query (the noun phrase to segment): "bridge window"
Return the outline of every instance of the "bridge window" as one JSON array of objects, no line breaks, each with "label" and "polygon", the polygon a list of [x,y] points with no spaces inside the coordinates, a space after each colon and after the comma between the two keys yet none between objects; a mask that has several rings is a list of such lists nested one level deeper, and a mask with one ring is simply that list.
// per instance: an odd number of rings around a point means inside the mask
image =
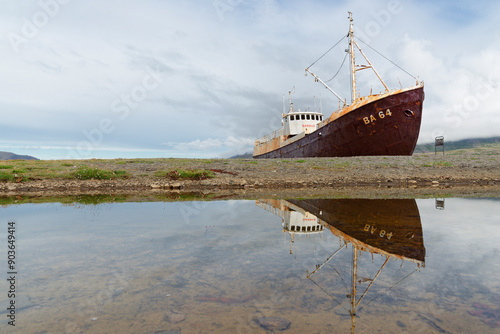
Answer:
[{"label": "bridge window", "polygon": [[322,121],[323,120],[323,116],[320,116],[320,120]]},{"label": "bridge window", "polygon": [[309,120],[310,120],[310,115],[306,115],[306,119]]},{"label": "bridge window", "polygon": [[292,121],[294,120],[294,116],[292,114],[290,117],[291,122]]},{"label": "bridge window", "polygon": [[305,115],[301,115],[301,119],[304,120],[305,120]]}]

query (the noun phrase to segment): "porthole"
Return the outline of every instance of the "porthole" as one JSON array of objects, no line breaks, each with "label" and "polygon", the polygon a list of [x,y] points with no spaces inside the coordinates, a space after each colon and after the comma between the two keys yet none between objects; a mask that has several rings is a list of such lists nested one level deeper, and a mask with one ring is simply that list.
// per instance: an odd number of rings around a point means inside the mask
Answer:
[{"label": "porthole", "polygon": [[414,112],[408,109],[404,111],[405,116],[409,117],[413,117],[414,116]]}]

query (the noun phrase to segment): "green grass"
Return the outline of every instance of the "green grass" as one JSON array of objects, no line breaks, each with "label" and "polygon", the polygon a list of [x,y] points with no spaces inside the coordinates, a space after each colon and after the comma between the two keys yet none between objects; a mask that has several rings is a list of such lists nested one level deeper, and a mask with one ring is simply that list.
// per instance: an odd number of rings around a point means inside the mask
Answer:
[{"label": "green grass", "polygon": [[116,170],[118,171],[113,171],[113,172],[117,178],[128,178],[128,173],[126,171],[120,170]]},{"label": "green grass", "polygon": [[146,159],[142,159],[124,160],[120,159],[116,161],[115,160],[115,164],[126,164],[133,163],[145,163],[152,164],[156,162],[155,160]]},{"label": "green grass", "polygon": [[80,165],[78,170],[72,173],[73,176],[78,179],[83,180],[95,179],[100,180],[107,180],[117,178],[127,178],[127,172],[123,171],[117,171],[103,170],[96,168],[92,168],[85,165]]},{"label": "green grass", "polygon": [[296,163],[302,163],[306,162],[306,160],[295,160]]},{"label": "green grass", "polygon": [[430,163],[426,163],[421,165],[421,167],[449,167],[453,166],[453,163],[448,161],[435,161],[437,162]]},{"label": "green grass", "polygon": [[211,171],[207,170],[187,170],[178,169],[170,171],[157,171],[153,174],[157,177],[168,178],[172,180],[202,180],[214,177],[215,173]]},{"label": "green grass", "polygon": [[351,163],[349,161],[345,161],[343,162],[334,164],[334,168],[339,169],[343,169],[347,168],[351,166]]},{"label": "green grass", "polygon": [[0,170],[0,181],[14,181],[15,179],[14,175],[11,173],[10,173],[3,171]]},{"label": "green grass", "polygon": [[14,167],[11,165],[0,165],[0,169],[11,169]]},{"label": "green grass", "polygon": [[447,167],[453,166],[453,163],[452,163],[448,161],[436,161],[435,163],[434,161],[434,166],[438,166]]}]

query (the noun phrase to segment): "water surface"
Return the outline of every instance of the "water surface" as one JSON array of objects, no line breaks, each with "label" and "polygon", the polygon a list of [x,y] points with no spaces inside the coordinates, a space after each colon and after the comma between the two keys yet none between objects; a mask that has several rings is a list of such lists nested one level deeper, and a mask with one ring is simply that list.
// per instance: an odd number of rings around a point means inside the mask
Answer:
[{"label": "water surface", "polygon": [[[267,333],[274,323],[289,333],[498,333],[500,322],[500,298],[499,229],[500,203],[499,199],[447,199],[443,202],[432,199],[412,200],[324,200],[113,203],[95,205],[25,204],[2,207],[0,239],[6,246],[8,221],[16,221],[17,261],[16,328],[7,325],[7,311],[1,311],[1,333],[230,333]],[[6,310],[8,289],[3,279],[0,296],[1,309]],[[2,245],[3,267],[7,267],[7,247]]]}]

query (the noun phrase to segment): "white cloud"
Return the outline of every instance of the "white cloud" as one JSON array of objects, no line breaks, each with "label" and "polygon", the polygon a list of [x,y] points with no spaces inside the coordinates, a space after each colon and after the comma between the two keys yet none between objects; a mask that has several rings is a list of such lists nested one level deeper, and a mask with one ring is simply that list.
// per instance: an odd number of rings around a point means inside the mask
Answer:
[{"label": "white cloud", "polygon": [[[441,131],[450,139],[500,134],[497,96],[500,82],[500,34],[496,26],[499,4],[490,1],[484,4],[485,11],[475,11],[463,23],[465,3],[392,1],[386,3],[355,1],[348,3],[261,0],[256,2],[231,1],[231,9],[224,12],[222,19],[211,1],[100,1],[90,0],[83,2],[71,1],[60,7],[59,12],[16,52],[8,42],[0,45],[4,65],[0,69],[0,108],[2,115],[0,130],[9,140],[48,147],[64,142],[71,146],[85,139],[83,132],[96,128],[104,117],[112,119],[117,129],[103,137],[102,147],[162,149],[166,147],[191,157],[223,155],[238,150],[252,150],[253,139],[273,130],[279,125],[282,95],[295,86],[294,100],[297,107],[313,107],[313,96],[322,96],[323,111],[327,114],[337,108],[338,101],[310,77],[304,77],[304,69],[347,32],[347,10],[354,12],[355,28],[367,37],[370,45],[425,81],[426,96],[420,141],[430,141],[434,131]],[[164,75],[161,85],[153,91],[123,120],[118,120],[112,109],[112,102],[141,83],[147,70],[160,66]],[[12,32],[22,34],[23,24],[41,10],[38,1],[28,3],[12,2],[0,14],[0,35],[5,36]],[[414,81],[373,53],[367,55],[392,88]],[[338,69],[344,54],[330,55],[315,66],[321,78],[327,79]],[[332,85],[343,96],[349,96],[347,71],[342,71]],[[452,111],[457,105],[472,104],[479,93],[479,106],[469,113]],[[360,74],[359,88],[368,90],[377,79]],[[494,90],[490,96],[481,95],[483,80],[489,80]],[[442,18],[443,13],[456,13],[455,21],[452,14]]]},{"label": "white cloud", "polygon": [[229,136],[222,140],[209,138],[204,140],[199,140],[199,139],[189,142],[169,142],[161,144],[173,151],[184,152],[196,152],[200,153],[215,152],[217,156],[228,157],[240,153],[251,151],[255,141],[254,138],[244,138],[232,136]]}]

